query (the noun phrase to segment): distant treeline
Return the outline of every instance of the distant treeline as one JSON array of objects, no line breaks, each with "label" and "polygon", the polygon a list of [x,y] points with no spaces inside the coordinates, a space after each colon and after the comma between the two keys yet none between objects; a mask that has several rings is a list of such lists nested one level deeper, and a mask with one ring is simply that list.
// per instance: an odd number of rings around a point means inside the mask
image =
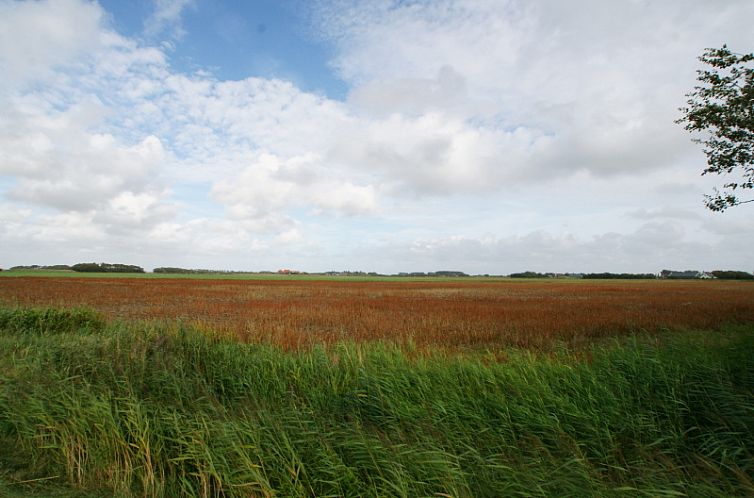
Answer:
[{"label": "distant treeline", "polygon": [[647,273],[640,273],[636,274],[630,273],[614,273],[604,272],[602,273],[590,273],[584,274],[582,278],[587,279],[655,279],[657,278],[655,274]]},{"label": "distant treeline", "polygon": [[459,271],[438,271],[434,272],[409,272],[411,273],[402,272],[397,274],[398,277],[468,277],[469,275],[463,272]]},{"label": "distant treeline", "polygon": [[266,271],[257,271],[259,272],[240,270],[242,271],[230,270],[204,269],[197,269],[174,267],[157,267],[152,270],[153,273],[162,274],[220,274],[224,275],[237,274],[274,274],[280,272]]},{"label": "distant treeline", "polygon": [[542,273],[531,271],[526,271],[522,272],[519,272],[508,275],[511,278],[527,278],[531,279],[536,278],[548,279],[555,278],[582,278],[584,274],[578,273],[556,273],[552,272]]},{"label": "distant treeline", "polygon": [[22,265],[18,266],[10,267],[10,270],[62,270],[71,271],[71,267],[68,265]]},{"label": "distant treeline", "polygon": [[515,278],[553,278],[555,274],[541,273],[530,271],[523,271],[525,272],[511,273],[508,277]]},{"label": "distant treeline", "polygon": [[70,269],[77,272],[93,272],[116,273],[145,273],[144,269],[138,266],[114,263],[80,263],[71,266]]},{"label": "distant treeline", "polygon": [[170,274],[206,274],[229,273],[235,273],[230,271],[213,270],[205,269],[190,269],[175,267],[157,267],[159,268],[154,268],[153,273]]},{"label": "distant treeline", "polygon": [[23,265],[11,267],[10,270],[52,270],[63,271],[86,272],[124,273],[145,273],[145,270],[141,267],[133,265],[106,263],[79,263],[72,265]]},{"label": "distant treeline", "polygon": [[743,271],[726,271],[716,270],[709,273],[719,279],[744,280],[754,280],[754,275]]},{"label": "distant treeline", "polygon": [[355,271],[349,270],[345,270],[339,271],[335,270],[331,270],[323,273],[324,275],[331,276],[354,276],[359,277],[372,276],[370,277],[379,276],[387,276],[387,275],[374,272]]},{"label": "distant treeline", "polygon": [[[514,278],[539,279],[566,278],[601,279],[638,279],[677,278],[713,278],[731,280],[754,280],[754,275],[745,271],[727,270],[717,270],[706,273],[693,271],[675,272],[664,269],[660,276],[650,273],[556,273],[550,272],[544,273],[528,271],[512,273],[507,277]],[[83,272],[112,273],[146,273],[141,266],[113,263],[79,263],[74,265],[25,265],[13,266],[8,270],[49,270]],[[373,272],[368,272],[347,270],[345,271],[329,271],[321,274],[331,276],[381,276],[404,277],[469,277],[470,275],[461,271],[411,272],[403,272],[396,274],[384,274]],[[156,267],[152,272],[158,274],[274,274],[284,272],[261,271],[257,272],[201,269],[191,269],[176,267]],[[307,273],[298,271],[289,273],[302,274]]]}]

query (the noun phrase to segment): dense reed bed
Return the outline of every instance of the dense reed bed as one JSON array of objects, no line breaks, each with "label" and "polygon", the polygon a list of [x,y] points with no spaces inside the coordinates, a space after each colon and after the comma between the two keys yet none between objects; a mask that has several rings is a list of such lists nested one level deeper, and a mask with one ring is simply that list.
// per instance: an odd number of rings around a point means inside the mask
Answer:
[{"label": "dense reed bed", "polygon": [[0,279],[0,303],[9,306],[89,306],[109,319],[142,320],[147,319],[174,320],[216,331],[223,331],[246,343],[274,343],[287,349],[343,341],[386,341],[452,349],[486,349],[511,346],[545,348],[562,341],[575,345],[605,337],[647,330],[716,328],[727,323],[754,323],[754,284],[749,282],[697,281],[497,281],[469,279],[430,282],[340,281],[264,281],[173,279],[85,278],[13,278]]},{"label": "dense reed bed", "polygon": [[564,347],[544,353],[508,348],[504,355],[480,353],[450,354],[445,350],[375,342],[348,342],[288,351],[275,344],[249,344],[182,325],[107,323],[88,310],[9,310],[0,311],[0,495],[26,496],[213,497],[291,496],[446,496],[461,497],[544,496],[745,496],[754,494],[754,326],[732,326],[712,332],[669,332],[616,339],[573,353]]}]

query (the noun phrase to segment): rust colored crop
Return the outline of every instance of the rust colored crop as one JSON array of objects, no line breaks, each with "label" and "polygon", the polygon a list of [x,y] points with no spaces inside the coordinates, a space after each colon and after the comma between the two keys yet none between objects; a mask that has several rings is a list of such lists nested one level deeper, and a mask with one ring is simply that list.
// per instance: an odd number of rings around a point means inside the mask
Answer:
[{"label": "rust colored crop", "polygon": [[470,280],[428,282],[282,281],[237,280],[17,277],[0,280],[0,303],[9,306],[88,306],[112,320],[175,320],[228,333],[245,342],[269,341],[288,348],[345,340],[364,341],[382,340],[452,348],[491,348],[509,345],[538,348],[560,341],[576,344],[635,331],[691,328],[712,329],[731,322],[754,322],[754,285],[744,282],[718,281],[554,281],[532,282]]}]

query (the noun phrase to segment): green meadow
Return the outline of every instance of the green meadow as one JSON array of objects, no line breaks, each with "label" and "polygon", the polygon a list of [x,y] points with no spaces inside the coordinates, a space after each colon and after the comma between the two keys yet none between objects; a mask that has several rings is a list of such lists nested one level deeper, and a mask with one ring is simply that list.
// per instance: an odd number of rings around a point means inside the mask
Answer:
[{"label": "green meadow", "polygon": [[245,344],[175,324],[105,323],[96,313],[83,309],[1,309],[0,314],[0,496],[19,497],[198,497],[311,496],[491,497],[514,496],[751,496],[754,492],[754,325],[737,325],[714,331],[693,331],[631,336],[574,351],[561,346],[539,354],[519,349],[460,354],[379,343],[347,343],[288,352],[270,345]]}]

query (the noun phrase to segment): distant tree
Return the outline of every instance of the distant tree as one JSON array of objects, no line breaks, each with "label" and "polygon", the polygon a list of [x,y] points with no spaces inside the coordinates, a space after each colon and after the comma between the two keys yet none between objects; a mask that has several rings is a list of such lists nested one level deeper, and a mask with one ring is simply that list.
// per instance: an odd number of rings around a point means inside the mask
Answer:
[{"label": "distant tree", "polygon": [[693,91],[687,94],[689,106],[680,109],[684,115],[677,122],[690,132],[702,132],[705,138],[693,140],[697,143],[703,144],[708,166],[701,174],[737,174],[723,185],[723,193],[714,188],[714,195],[706,195],[705,206],[714,211],[723,211],[730,207],[754,201],[754,199],[740,200],[737,196],[738,189],[754,189],[754,65],[754,53],[736,55],[724,45],[721,49],[708,48],[698,59],[712,68],[698,71],[697,80],[703,85],[694,87]]},{"label": "distant tree", "polygon": [[44,269],[55,270],[71,270],[71,267],[68,265],[64,265],[60,264],[62,265],[53,265],[45,266]]},{"label": "distant tree", "polygon": [[71,269],[76,272],[98,272],[103,271],[98,263],[78,263],[73,265],[72,265]]},{"label": "distant tree", "polygon": [[614,273],[588,273],[583,275],[583,279],[654,279],[657,277],[653,274],[640,274],[622,273],[618,274]]},{"label": "distant tree", "polygon": [[515,278],[548,278],[548,275],[546,274],[530,271],[524,271],[526,272],[512,273],[508,277]]},{"label": "distant tree", "polygon": [[164,274],[216,274],[239,273],[237,272],[223,271],[219,270],[199,269],[189,269],[177,267],[158,267],[153,269],[153,273]]},{"label": "distant tree", "polygon": [[21,266],[15,266],[10,268],[10,270],[69,270],[72,268],[67,265],[23,265]]},{"label": "distant tree", "polygon": [[469,277],[466,273],[461,271],[447,270],[437,271],[433,273],[429,274],[430,276],[441,277]]},{"label": "distant tree", "polygon": [[143,268],[135,265],[117,264],[111,264],[103,263],[102,266],[105,272],[126,273],[145,273]]},{"label": "distant tree", "polygon": [[747,272],[741,271],[727,271],[715,270],[710,273],[719,279],[744,280],[754,280],[754,275]]},{"label": "distant tree", "polygon": [[192,270],[182,268],[174,267],[158,267],[153,269],[153,273],[177,274],[183,274],[192,273]]},{"label": "distant tree", "polygon": [[78,272],[94,272],[117,273],[145,273],[144,269],[135,265],[116,264],[108,263],[79,263],[71,266],[71,270]]}]

